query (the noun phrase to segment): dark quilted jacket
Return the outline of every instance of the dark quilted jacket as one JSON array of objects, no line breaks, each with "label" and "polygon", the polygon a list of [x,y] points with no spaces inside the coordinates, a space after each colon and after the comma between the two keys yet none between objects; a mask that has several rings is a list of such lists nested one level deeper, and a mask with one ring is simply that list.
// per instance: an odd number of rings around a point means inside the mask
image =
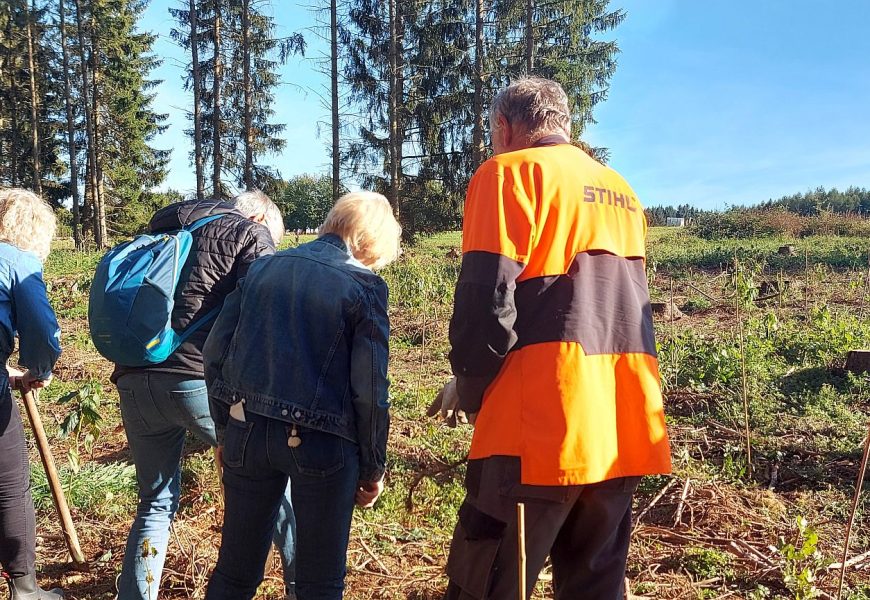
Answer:
[{"label": "dark quilted jacket", "polygon": [[[194,245],[182,271],[176,293],[172,322],[176,330],[183,330],[186,326],[222,303],[227,295],[234,290],[239,279],[245,276],[250,265],[258,257],[274,253],[275,247],[267,228],[244,217],[231,204],[211,200],[202,202],[192,201],[173,204],[158,211],[150,221],[151,233],[176,230],[206,216],[217,214],[227,215],[205,225],[193,233]],[[165,361],[152,367],[136,368],[117,366],[112,377],[113,382],[123,374],[147,370],[189,375],[196,378],[203,378],[202,349],[213,324],[209,323],[200,328]]]}]

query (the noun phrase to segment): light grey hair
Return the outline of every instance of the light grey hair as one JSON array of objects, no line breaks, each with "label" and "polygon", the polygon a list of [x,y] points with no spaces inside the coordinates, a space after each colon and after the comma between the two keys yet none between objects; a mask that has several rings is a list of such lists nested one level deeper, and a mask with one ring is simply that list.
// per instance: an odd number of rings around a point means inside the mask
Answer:
[{"label": "light grey hair", "polygon": [[520,124],[531,141],[535,141],[546,135],[553,134],[564,134],[570,138],[571,126],[571,113],[568,98],[561,85],[554,81],[538,77],[528,76],[517,79],[497,94],[492,103],[490,111],[491,126],[495,128],[497,116],[501,115],[512,125]]},{"label": "light grey hair", "polygon": [[260,215],[263,215],[265,219],[264,225],[269,229],[272,239],[276,245],[280,242],[284,235],[285,231],[282,214],[278,208],[270,198],[264,193],[258,190],[253,190],[240,193],[233,199],[233,203],[239,211],[243,213],[245,217],[249,218]]}]

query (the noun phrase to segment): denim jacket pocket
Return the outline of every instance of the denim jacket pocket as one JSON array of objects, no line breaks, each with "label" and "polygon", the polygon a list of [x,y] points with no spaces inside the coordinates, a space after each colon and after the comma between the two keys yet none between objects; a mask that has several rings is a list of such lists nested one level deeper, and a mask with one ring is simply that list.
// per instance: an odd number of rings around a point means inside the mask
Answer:
[{"label": "denim jacket pocket", "polygon": [[[302,442],[296,447],[289,447],[295,466],[301,474],[316,477],[325,477],[333,474],[342,469],[345,464],[343,444],[348,443],[338,436],[332,434],[297,426],[297,435]],[[286,426],[286,431],[289,440],[294,426]]]},{"label": "denim jacket pocket", "polygon": [[249,437],[253,426],[253,422],[245,422],[229,417],[223,442],[223,462],[227,467],[236,468],[242,468],[244,464],[245,453]]}]

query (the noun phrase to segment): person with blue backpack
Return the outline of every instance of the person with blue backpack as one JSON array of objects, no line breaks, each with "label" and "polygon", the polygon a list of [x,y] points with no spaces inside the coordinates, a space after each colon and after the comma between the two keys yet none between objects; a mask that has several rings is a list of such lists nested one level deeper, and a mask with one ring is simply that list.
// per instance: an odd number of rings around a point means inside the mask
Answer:
[{"label": "person with blue backpack", "polygon": [[[218,442],[204,381],[202,348],[223,302],[256,259],[272,253],[285,232],[280,211],[263,192],[244,192],[231,203],[214,200],[180,202],[161,209],[151,219],[148,233],[111,250],[98,266],[91,289],[89,316],[92,338],[98,350],[116,365],[111,378],[119,390],[121,414],[137,476],[140,503],[129,534],[118,584],[119,600],[156,600],[172,522],[180,501],[180,463],[186,433],[217,449]],[[274,537],[283,562],[287,598],[294,598],[294,516],[287,489]]]},{"label": "person with blue backpack", "polygon": [[58,589],[42,590],[36,581],[35,514],[30,488],[28,453],[21,417],[11,394],[12,387],[27,391],[44,387],[51,379],[53,368],[61,353],[58,322],[48,300],[42,276],[42,263],[48,255],[56,224],[54,212],[46,202],[31,192],[21,189],[0,190],[0,360],[3,367],[12,354],[16,335],[19,340],[19,363],[28,369],[23,373],[9,367],[0,368],[0,567],[9,584],[11,600],[60,600],[64,594]]}]

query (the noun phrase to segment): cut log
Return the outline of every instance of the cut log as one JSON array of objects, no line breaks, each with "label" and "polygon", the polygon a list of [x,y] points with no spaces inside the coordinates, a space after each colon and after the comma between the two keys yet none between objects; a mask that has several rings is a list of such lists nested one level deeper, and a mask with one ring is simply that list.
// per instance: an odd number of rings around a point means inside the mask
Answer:
[{"label": "cut log", "polygon": [[664,321],[676,320],[682,318],[684,314],[676,305],[671,302],[651,302],[652,313]]},{"label": "cut log", "polygon": [[846,361],[846,370],[853,373],[863,373],[870,372],[870,350],[853,350],[848,353]]},{"label": "cut log", "polygon": [[778,252],[779,255],[790,256],[796,256],[797,252],[794,245],[784,245],[779,247]]}]

